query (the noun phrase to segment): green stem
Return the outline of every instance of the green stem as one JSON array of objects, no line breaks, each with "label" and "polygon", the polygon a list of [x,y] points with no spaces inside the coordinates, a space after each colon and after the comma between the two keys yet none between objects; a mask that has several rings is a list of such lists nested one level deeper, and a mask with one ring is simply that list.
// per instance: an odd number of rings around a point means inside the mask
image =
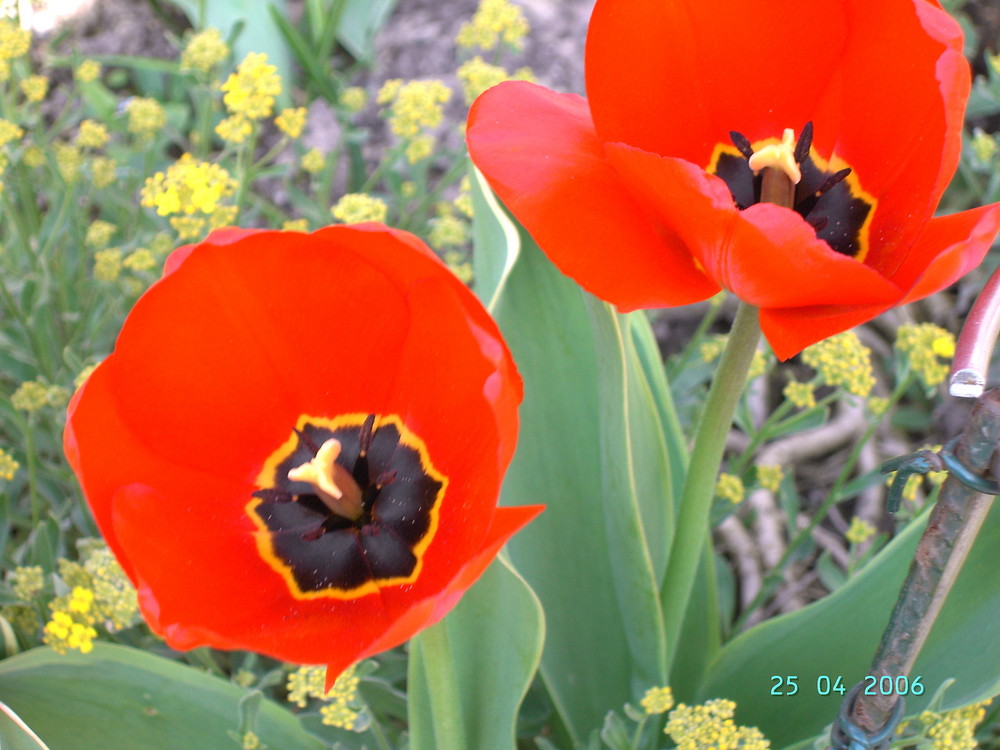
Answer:
[{"label": "green stem", "polygon": [[28,484],[32,522],[32,528],[37,528],[41,520],[42,504],[38,492],[38,461],[36,443],[34,433],[33,416],[29,414],[25,422],[24,432],[25,442],[25,453],[28,471]]},{"label": "green stem", "polygon": [[746,383],[748,372],[761,334],[757,308],[740,303],[726,347],[710,388],[698,427],[682,494],[675,535],[661,592],[661,598],[669,647],[668,659],[672,663],[677,640],[688,604],[705,540],[718,473],[735,410]]},{"label": "green stem", "polygon": [[375,740],[377,747],[381,750],[393,750],[392,746],[389,741],[377,718],[378,717],[373,717],[369,729]]},{"label": "green stem", "polygon": [[434,735],[437,747],[452,750],[462,750],[467,747],[466,738],[453,656],[446,624],[442,621],[423,631],[420,637],[431,710]]}]

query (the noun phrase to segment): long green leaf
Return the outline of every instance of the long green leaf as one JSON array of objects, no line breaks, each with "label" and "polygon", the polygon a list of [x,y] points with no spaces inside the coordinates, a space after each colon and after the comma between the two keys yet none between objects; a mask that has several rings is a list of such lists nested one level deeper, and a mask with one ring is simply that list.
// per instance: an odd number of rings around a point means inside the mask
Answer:
[{"label": "long green leaf", "polygon": [[341,0],[345,3],[336,37],[357,60],[370,61],[373,55],[375,35],[388,18],[395,4],[395,0]]},{"label": "long green leaf", "polygon": [[[246,691],[228,682],[171,660],[122,646],[98,643],[88,655],[72,652],[62,656],[47,648],[37,648],[0,662],[0,699],[19,715],[49,746],[58,750],[134,750],[138,748],[184,748],[188,750],[216,750],[234,745],[228,732],[237,730],[239,722],[238,703]],[[255,731],[266,746],[286,750],[322,750],[325,744],[303,730],[292,714],[271,701],[262,701]]]},{"label": "long green leaf", "polygon": [[0,749],[5,750],[50,750],[24,721],[6,705],[0,701]]},{"label": "long green leaf", "polygon": [[[758,726],[777,748],[799,743],[820,733],[835,717],[841,695],[819,696],[817,682],[821,676],[841,677],[847,690],[865,676],[927,520],[914,521],[856,576],[835,593],[804,609],[765,622],[726,644],[701,690],[701,698],[724,697],[737,701],[739,723]],[[946,692],[945,709],[983,700],[1000,692],[1000,640],[997,636],[997,624],[1000,620],[1000,581],[996,563],[1000,540],[1000,504],[996,504],[975,543],[910,676],[921,677],[925,690],[922,696],[907,696],[907,714],[918,714],[945,679],[953,676],[958,681]],[[791,696],[771,695],[773,676],[797,676],[799,692]]]},{"label": "long green leaf", "polygon": [[[540,603],[528,585],[501,555],[444,620],[461,705],[441,708],[459,712],[469,749],[514,750],[517,714],[522,700],[538,668],[544,637],[544,619]],[[439,750],[444,745],[435,737],[425,656],[420,635],[411,642],[408,703],[411,750]]]}]

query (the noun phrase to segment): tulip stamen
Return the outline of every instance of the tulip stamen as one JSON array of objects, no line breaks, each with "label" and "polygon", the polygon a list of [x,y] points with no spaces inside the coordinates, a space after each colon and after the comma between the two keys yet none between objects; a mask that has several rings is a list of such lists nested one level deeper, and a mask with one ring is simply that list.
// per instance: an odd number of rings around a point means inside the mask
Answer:
[{"label": "tulip stamen", "polygon": [[312,459],[290,470],[287,475],[289,480],[306,482],[312,485],[316,495],[330,511],[339,516],[355,521],[363,514],[362,490],[348,471],[336,461],[343,447],[338,439],[332,438],[324,442]]},{"label": "tulip stamen", "polygon": [[794,133],[793,129],[785,129],[780,144],[768,144],[752,154],[748,160],[751,169],[755,175],[768,167],[782,171],[793,185],[801,181],[802,175],[795,154],[796,150]]}]

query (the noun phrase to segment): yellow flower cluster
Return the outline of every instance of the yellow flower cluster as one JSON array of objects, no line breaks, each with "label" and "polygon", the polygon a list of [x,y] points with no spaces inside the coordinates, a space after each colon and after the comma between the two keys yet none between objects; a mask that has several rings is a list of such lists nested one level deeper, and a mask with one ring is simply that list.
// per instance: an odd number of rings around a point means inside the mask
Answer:
[{"label": "yellow flower cluster", "polygon": [[145,97],[133,97],[126,103],[126,112],[128,117],[127,130],[142,139],[149,138],[164,128],[167,122],[165,112],[162,106],[156,99]]},{"label": "yellow flower cluster", "polygon": [[122,267],[123,252],[119,247],[101,249],[94,254],[95,263],[94,268],[94,278],[100,281],[111,282],[117,280],[120,275]]},{"label": "yellow flower cluster", "polygon": [[260,738],[252,731],[248,731],[243,734],[241,741],[242,750],[260,750],[262,747]]},{"label": "yellow flower cluster", "polygon": [[362,193],[345,194],[332,208],[331,212],[334,218],[341,222],[348,224],[367,222],[382,222],[386,220],[388,208],[386,203],[380,198]]},{"label": "yellow flower cluster", "polygon": [[237,183],[222,166],[197,160],[189,154],[184,154],[175,164],[147,179],[141,193],[142,206],[155,207],[160,217],[175,214],[193,215],[199,213],[210,215],[218,208],[221,201],[235,192]]},{"label": "yellow flower cluster", "polygon": [[486,62],[478,55],[459,66],[457,76],[462,85],[464,98],[467,104],[471,104],[479,95],[488,89],[504,81],[515,80],[534,82],[535,78],[533,73],[529,67],[523,67],[510,74],[504,67]]},{"label": "yellow flower cluster", "polygon": [[308,220],[304,218],[299,218],[301,219],[287,220],[282,224],[281,231],[302,232],[307,232],[309,229],[309,225]]},{"label": "yellow flower cluster", "polygon": [[288,702],[301,708],[305,708],[310,698],[323,698],[327,695],[324,688],[325,682],[325,668],[318,666],[303,666],[290,673],[286,685],[288,693]]},{"label": "yellow flower cluster", "polygon": [[367,106],[368,100],[368,95],[366,89],[356,86],[345,88],[341,93],[338,100],[341,107],[349,113],[357,113],[363,110]]},{"label": "yellow flower cluster", "polygon": [[460,281],[467,285],[471,283],[474,273],[472,265],[465,254],[459,251],[453,250],[445,252],[442,259],[448,267]]},{"label": "yellow flower cluster", "polygon": [[39,102],[43,100],[48,92],[49,81],[44,75],[30,75],[21,81],[20,86],[21,90],[28,102]]},{"label": "yellow flower cluster", "polygon": [[74,388],[78,389],[96,368],[94,363],[83,368],[74,379]]},{"label": "yellow flower cluster", "polygon": [[772,492],[777,492],[779,489],[784,477],[784,473],[781,465],[770,465],[758,464],[756,467],[756,476],[759,486]]},{"label": "yellow flower cluster", "polygon": [[647,690],[640,702],[640,705],[648,715],[656,715],[665,713],[671,709],[674,705],[674,700],[671,688],[667,687],[654,687]]},{"label": "yellow flower cluster", "polygon": [[240,144],[246,141],[252,132],[253,128],[251,121],[242,115],[233,115],[220,121],[215,130],[216,134],[225,141],[235,144]]},{"label": "yellow flower cluster", "polygon": [[973,137],[971,141],[971,145],[973,152],[978,160],[984,164],[990,164],[996,156],[1000,148],[995,137],[979,128],[973,129]]},{"label": "yellow flower cluster", "polygon": [[96,249],[103,248],[109,245],[110,241],[117,229],[116,225],[106,221],[98,219],[91,223],[88,227],[85,237],[85,243],[89,248]]},{"label": "yellow flower cluster", "polygon": [[895,348],[906,356],[913,371],[929,388],[943,383],[948,374],[950,368],[946,363],[954,356],[956,343],[953,334],[939,326],[929,323],[912,325],[907,324],[899,327],[895,344]]},{"label": "yellow flower cluster", "polygon": [[822,382],[834,387],[841,387],[852,394],[864,397],[868,396],[875,384],[871,361],[871,350],[862,344],[856,333],[848,331],[832,337],[807,348],[802,355],[803,361],[817,371]]},{"label": "yellow flower cluster", "polygon": [[469,176],[465,175],[459,183],[459,194],[453,202],[457,209],[468,218],[472,219],[474,214],[471,191],[471,182]]},{"label": "yellow flower cluster", "polygon": [[44,587],[44,570],[39,566],[17,566],[10,575],[8,581],[15,596],[23,603],[31,603],[41,592]]},{"label": "yellow flower cluster", "polygon": [[115,182],[117,175],[117,163],[113,159],[102,156],[95,156],[90,163],[90,172],[93,185],[98,189],[106,187]]},{"label": "yellow flower cluster", "polygon": [[926,735],[931,741],[931,750],[975,750],[979,746],[975,739],[975,729],[985,716],[986,707],[991,701],[984,702],[941,714],[930,711],[923,712],[919,717],[926,730]]},{"label": "yellow flower cluster", "polygon": [[458,247],[465,245],[469,238],[468,225],[464,221],[453,214],[451,204],[445,203],[439,205],[437,217],[431,220],[431,230],[428,238],[431,246],[438,250],[448,247]]},{"label": "yellow flower cluster", "polygon": [[288,701],[300,708],[305,708],[310,698],[316,698],[324,701],[324,705],[319,708],[323,724],[356,731],[360,712],[358,687],[360,680],[356,663],[343,672],[338,678],[327,694],[325,690],[325,668],[314,666],[301,667],[289,675],[287,683]]},{"label": "yellow flower cluster", "polygon": [[83,163],[83,156],[80,150],[77,146],[66,143],[56,143],[53,148],[56,162],[60,174],[67,184],[74,184],[79,177],[81,167]]},{"label": "yellow flower cluster", "polygon": [[9,481],[13,478],[20,465],[18,461],[14,458],[12,454],[0,448],[0,479]]},{"label": "yellow flower cluster", "polygon": [[130,270],[137,272],[141,272],[151,270],[156,267],[157,263],[156,256],[147,248],[141,247],[136,249],[124,259],[123,265]]},{"label": "yellow flower cluster", "polygon": [[31,35],[29,31],[21,28],[15,21],[6,18],[0,20],[0,58],[5,61],[19,57],[27,53],[31,42]]},{"label": "yellow flower cluster", "polygon": [[210,72],[229,55],[229,49],[217,28],[208,28],[192,36],[184,47],[181,56],[181,71],[199,71],[205,73]]},{"label": "yellow flower cluster", "polygon": [[103,123],[90,119],[85,119],[80,123],[78,133],[75,139],[75,145],[81,148],[101,148],[106,145],[109,139],[109,133],[107,127]]},{"label": "yellow flower cluster", "polygon": [[14,140],[20,139],[24,134],[23,129],[14,123],[4,119],[0,119],[0,147]]},{"label": "yellow flower cluster", "polygon": [[101,65],[97,61],[90,59],[84,59],[74,70],[74,77],[77,82],[82,83],[91,83],[99,78],[101,71]]},{"label": "yellow flower cluster", "polygon": [[734,505],[739,503],[743,500],[745,493],[745,489],[742,481],[740,477],[722,472],[718,478],[715,492],[716,496],[729,501]]},{"label": "yellow flower cluster", "polygon": [[388,107],[388,121],[391,131],[400,138],[408,139],[417,136],[424,130],[437,127],[443,120],[443,105],[449,102],[452,92],[441,80],[410,81],[405,83],[400,79],[393,79],[386,82],[378,92],[377,103]]},{"label": "yellow flower cluster", "polygon": [[[88,624],[101,623],[104,628],[110,632],[132,627],[139,619],[137,594],[127,576],[105,543],[99,540],[82,540],[79,545],[83,562],[76,562],[65,559],[58,560],[58,574],[67,585],[85,592],[76,596],[77,603],[54,600],[53,608],[89,615]],[[80,603],[85,599],[89,602],[85,611],[80,611]]]},{"label": "yellow flower cluster", "polygon": [[733,720],[736,705],[731,701],[716,698],[701,705],[689,706],[680,703],[669,715],[664,733],[669,735],[677,745],[678,750],[768,750],[770,743],[757,728],[737,726]]},{"label": "yellow flower cluster", "polygon": [[37,380],[24,382],[17,388],[11,397],[11,404],[15,409],[28,412],[34,412],[48,405],[48,387],[43,383]]},{"label": "yellow flower cluster", "polygon": [[875,396],[868,399],[867,406],[872,415],[877,417],[883,415],[888,410],[890,403],[888,398],[884,397]]},{"label": "yellow flower cluster", "polygon": [[326,164],[325,156],[321,150],[317,148],[313,148],[306,152],[301,159],[301,165],[303,170],[310,174],[315,175],[324,169]]},{"label": "yellow flower cluster", "polygon": [[876,532],[876,528],[871,524],[857,516],[854,516],[848,529],[845,535],[846,540],[850,543],[855,545],[864,543],[872,537]]},{"label": "yellow flower cluster", "polygon": [[703,361],[707,363],[711,363],[720,357],[725,348],[728,338],[726,334],[717,334],[709,337],[702,341],[699,348],[700,354]]},{"label": "yellow flower cluster", "polygon": [[516,49],[520,49],[524,38],[530,32],[530,27],[520,8],[507,0],[482,0],[471,20],[462,26],[456,38],[456,44],[460,47],[468,49],[479,48],[486,50],[493,50],[500,41]]},{"label": "yellow flower cluster", "polygon": [[241,115],[250,120],[255,120],[270,116],[273,110],[275,98],[281,93],[282,85],[275,66],[268,63],[266,53],[249,53],[221,87],[224,94],[223,101],[230,114]]},{"label": "yellow flower cluster", "polygon": [[84,587],[76,586],[68,597],[58,597],[49,604],[53,616],[43,629],[43,641],[59,653],[65,653],[69,650],[77,650],[85,654],[93,650],[93,641],[97,636],[97,631],[91,626],[95,620],[92,611],[94,593]]},{"label": "yellow flower cluster", "polygon": [[301,134],[306,124],[307,116],[307,110],[303,107],[289,108],[283,110],[274,121],[279,130],[291,138],[298,138]]}]

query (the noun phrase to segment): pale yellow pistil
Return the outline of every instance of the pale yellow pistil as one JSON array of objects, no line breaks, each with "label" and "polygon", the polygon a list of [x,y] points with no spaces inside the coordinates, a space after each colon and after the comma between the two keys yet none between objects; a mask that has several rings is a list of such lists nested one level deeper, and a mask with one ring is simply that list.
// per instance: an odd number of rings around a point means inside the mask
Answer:
[{"label": "pale yellow pistil", "polygon": [[780,143],[763,146],[749,157],[749,165],[755,175],[767,167],[773,167],[783,172],[793,184],[797,184],[801,179],[801,171],[795,157],[796,140],[793,129],[785,129]]},{"label": "pale yellow pistil", "polygon": [[307,482],[313,486],[316,495],[335,514],[354,521],[361,516],[363,509],[361,489],[350,473],[342,466],[336,462],[342,448],[339,440],[332,438],[324,442],[313,459],[290,470],[287,475],[290,480]]}]

